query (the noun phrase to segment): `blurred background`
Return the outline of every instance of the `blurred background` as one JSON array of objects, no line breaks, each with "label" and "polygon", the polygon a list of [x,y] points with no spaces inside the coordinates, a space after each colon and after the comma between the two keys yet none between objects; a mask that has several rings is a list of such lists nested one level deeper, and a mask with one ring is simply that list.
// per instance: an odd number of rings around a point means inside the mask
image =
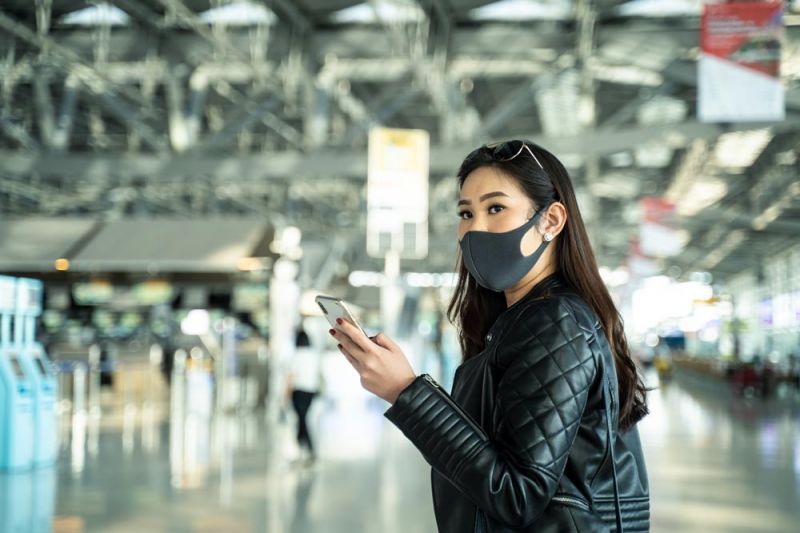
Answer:
[{"label": "blurred background", "polygon": [[[554,152],[570,171],[603,275],[625,318],[629,342],[648,380],[652,414],[640,424],[651,480],[653,531],[797,532],[800,501],[800,1],[704,2],[700,0],[107,0],[1,0],[0,13],[0,532],[434,532],[428,465],[381,413],[389,406],[361,391],[357,376],[327,338],[328,325],[313,298],[320,293],[344,298],[369,332],[389,331],[401,341],[417,372],[428,372],[449,388],[461,355],[445,310],[455,281],[457,167],[467,152],[485,142],[529,138]],[[305,419],[311,439],[295,437]]]}]

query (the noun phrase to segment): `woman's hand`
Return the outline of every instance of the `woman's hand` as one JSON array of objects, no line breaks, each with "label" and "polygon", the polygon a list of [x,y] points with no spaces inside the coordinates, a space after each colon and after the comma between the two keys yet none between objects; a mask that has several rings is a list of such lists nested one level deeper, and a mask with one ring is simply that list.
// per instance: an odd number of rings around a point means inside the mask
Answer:
[{"label": "woman's hand", "polygon": [[389,337],[382,333],[372,338],[368,338],[356,327],[347,321],[338,319],[338,330],[330,330],[331,335],[338,340],[340,350],[359,374],[362,386],[368,391],[393,404],[401,392],[415,380],[416,376],[403,352]]}]

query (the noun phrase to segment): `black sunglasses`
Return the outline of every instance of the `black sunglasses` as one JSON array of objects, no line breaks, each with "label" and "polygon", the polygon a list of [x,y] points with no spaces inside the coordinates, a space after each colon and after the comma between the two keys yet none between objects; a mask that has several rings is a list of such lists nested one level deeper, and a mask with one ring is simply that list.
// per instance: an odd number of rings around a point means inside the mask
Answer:
[{"label": "black sunglasses", "polygon": [[485,145],[485,149],[489,150],[492,157],[499,162],[507,162],[512,160],[527,151],[541,169],[545,169],[530,147],[520,140],[512,140],[489,145]]}]

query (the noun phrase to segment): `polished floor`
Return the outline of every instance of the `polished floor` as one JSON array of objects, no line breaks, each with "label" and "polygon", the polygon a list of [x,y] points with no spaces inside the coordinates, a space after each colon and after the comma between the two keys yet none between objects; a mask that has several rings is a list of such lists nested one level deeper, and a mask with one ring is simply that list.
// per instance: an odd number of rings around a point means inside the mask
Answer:
[{"label": "polished floor", "polygon": [[[263,413],[209,418],[200,410],[168,414],[142,408],[74,421],[64,427],[61,457],[57,466],[19,475],[0,475],[0,533],[153,533],[214,532],[427,533],[435,531],[427,466],[399,432],[382,419],[382,405],[356,393],[316,402],[311,411],[320,456],[313,466],[297,460],[291,416],[281,416],[279,422],[267,424]],[[640,426],[651,475],[653,532],[796,532],[800,518],[800,410],[791,402],[765,404],[757,400],[742,400],[676,381],[663,384],[650,395],[651,414]]]}]

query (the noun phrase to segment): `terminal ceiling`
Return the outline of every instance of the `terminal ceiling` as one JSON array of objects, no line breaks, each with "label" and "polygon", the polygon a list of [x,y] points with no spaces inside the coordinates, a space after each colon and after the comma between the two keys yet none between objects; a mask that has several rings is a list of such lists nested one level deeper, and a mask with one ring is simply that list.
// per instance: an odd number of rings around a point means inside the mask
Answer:
[{"label": "terminal ceiling", "polygon": [[788,1],[782,72],[787,88],[787,120],[776,124],[702,124],[696,120],[699,1],[523,0],[496,2],[465,0],[273,0],[241,2],[233,10],[227,0],[113,0],[105,4],[76,0],[4,0],[0,12],[0,216],[150,216],[209,217],[228,215],[263,217],[276,225],[293,224],[303,229],[306,242],[337,243],[351,267],[374,267],[364,253],[367,130],[374,125],[428,130],[432,141],[429,257],[408,267],[442,271],[453,267],[456,193],[453,175],[462,156],[481,143],[509,137],[535,139],[563,158],[575,181],[601,262],[612,268],[624,262],[638,230],[638,199],[661,195],[676,203],[689,244],[682,255],[662,262],[676,273],[707,269],[723,277],[758,265],[763,258],[794,243],[800,226],[799,134],[800,118],[800,4]]}]

